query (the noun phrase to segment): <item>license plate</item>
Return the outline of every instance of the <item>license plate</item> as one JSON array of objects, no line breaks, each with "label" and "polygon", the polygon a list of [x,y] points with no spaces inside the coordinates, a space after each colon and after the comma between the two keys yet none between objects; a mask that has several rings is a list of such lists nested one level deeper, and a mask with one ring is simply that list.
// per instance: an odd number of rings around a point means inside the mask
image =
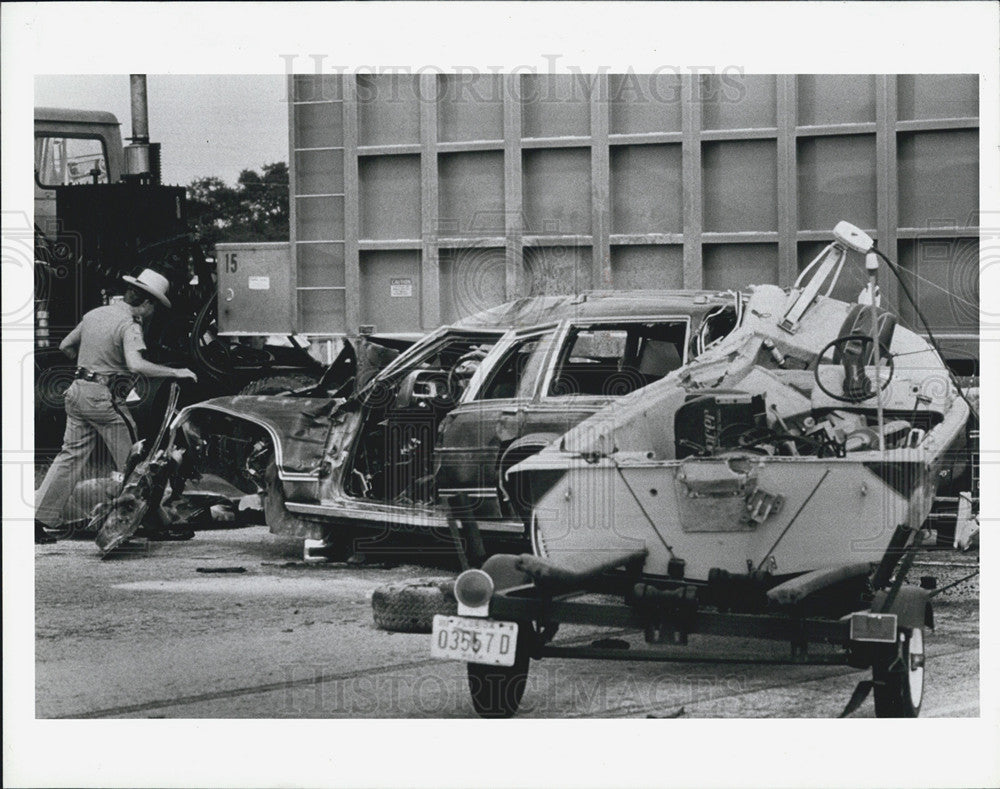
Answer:
[{"label": "license plate", "polygon": [[515,658],[518,629],[517,623],[467,617],[436,615],[433,620],[431,651],[432,657],[493,665],[513,666]]},{"label": "license plate", "polygon": [[897,636],[897,616],[893,614],[861,613],[855,613],[851,615],[850,628],[850,640],[855,641],[889,643],[895,643]]}]

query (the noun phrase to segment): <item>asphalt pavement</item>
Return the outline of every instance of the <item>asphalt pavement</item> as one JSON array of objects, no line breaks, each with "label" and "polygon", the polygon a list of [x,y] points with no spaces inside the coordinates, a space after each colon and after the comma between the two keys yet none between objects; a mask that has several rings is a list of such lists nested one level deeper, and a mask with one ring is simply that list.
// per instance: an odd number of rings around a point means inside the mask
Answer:
[{"label": "asphalt pavement", "polygon": [[[36,605],[36,715],[40,718],[387,718],[408,717],[473,718],[463,663],[431,660],[428,635],[388,633],[376,629],[371,614],[371,592],[380,585],[406,579],[454,576],[447,564],[350,567],[342,563],[315,565],[301,563],[301,541],[274,537],[263,526],[202,532],[187,542],[138,543],[122,557],[102,561],[92,540],[65,540],[35,549]],[[519,717],[595,717],[830,718],[838,715],[858,682],[868,673],[840,666],[711,665],[548,659],[533,663]],[[979,713],[979,587],[972,581],[941,595],[935,604],[936,630],[926,638],[927,667],[923,717],[976,717]],[[694,636],[685,650],[696,655],[785,656],[788,645]],[[914,574],[956,579],[976,557],[946,554],[919,565]],[[558,643],[587,643],[608,632],[578,627],[560,630]],[[853,717],[874,717],[870,698]],[[640,642],[639,636],[619,632],[615,636]]]}]

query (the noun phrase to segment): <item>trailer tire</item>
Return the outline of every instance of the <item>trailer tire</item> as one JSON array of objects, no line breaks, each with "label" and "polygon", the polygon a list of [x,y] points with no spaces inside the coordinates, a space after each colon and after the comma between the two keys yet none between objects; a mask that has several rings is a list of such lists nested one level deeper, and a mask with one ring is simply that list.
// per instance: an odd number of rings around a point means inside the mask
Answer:
[{"label": "trailer tire", "polygon": [[877,718],[918,718],[922,701],[924,682],[924,648],[922,628],[900,630],[900,640],[895,649],[889,649],[877,656],[872,665],[875,713]]},{"label": "trailer tire", "polygon": [[244,396],[277,395],[316,384],[318,382],[316,377],[306,374],[289,374],[268,377],[254,381],[244,387],[239,391],[239,395]]},{"label": "trailer tire", "polygon": [[530,664],[530,656],[527,642],[533,631],[530,623],[524,622],[519,625],[519,635],[514,664],[510,666],[503,666],[467,663],[467,678],[473,707],[480,717],[489,719],[513,717],[518,710],[526,688]]},{"label": "trailer tire", "polygon": [[454,597],[454,581],[441,579],[418,579],[410,581],[386,585],[375,590],[372,597],[373,620],[379,629],[394,632],[418,633],[431,634],[434,615],[438,614],[452,616],[457,614],[457,603]]}]

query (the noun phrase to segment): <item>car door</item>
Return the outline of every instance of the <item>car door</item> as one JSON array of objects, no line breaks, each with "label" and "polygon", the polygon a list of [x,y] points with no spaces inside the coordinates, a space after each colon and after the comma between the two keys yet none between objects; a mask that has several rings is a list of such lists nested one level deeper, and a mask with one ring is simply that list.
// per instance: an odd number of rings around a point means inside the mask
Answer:
[{"label": "car door", "polygon": [[538,382],[544,374],[561,325],[555,324],[510,331],[484,362],[469,384],[468,390],[459,405],[442,421],[437,448],[438,467],[436,475],[439,498],[462,494],[469,497],[474,516],[480,519],[492,519],[504,516],[497,504],[497,470],[501,452],[524,433],[524,424],[531,402],[536,396]]},{"label": "car door", "polygon": [[455,382],[454,367],[464,366],[466,357],[492,347],[500,333],[496,331],[452,327],[439,331],[397,357],[360,392],[353,399],[360,407],[350,401],[341,408],[359,410],[360,416],[352,422],[353,445],[344,480],[344,491],[349,497],[402,506],[434,503],[433,474],[435,441],[440,420],[456,405],[450,386]]}]

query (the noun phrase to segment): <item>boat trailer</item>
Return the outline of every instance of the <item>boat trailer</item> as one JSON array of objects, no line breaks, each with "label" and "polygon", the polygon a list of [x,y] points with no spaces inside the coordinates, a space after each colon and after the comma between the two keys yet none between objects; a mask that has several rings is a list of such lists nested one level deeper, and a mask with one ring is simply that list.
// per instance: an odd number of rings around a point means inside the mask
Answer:
[{"label": "boat trailer", "polygon": [[[461,521],[451,505],[450,528],[465,569],[454,584],[459,616],[435,616],[431,650],[434,657],[466,661],[473,706],[482,717],[509,717],[515,714],[524,692],[531,660],[547,658],[722,664],[799,665],[844,665],[872,671],[870,680],[859,683],[839,717],[850,715],[874,691],[876,717],[917,717],[923,693],[924,629],[933,629],[932,591],[904,583],[919,544],[919,532],[900,526],[880,561],[819,570],[783,580],[752,572],[742,577],[718,572],[706,582],[685,580],[680,566],[676,578],[644,577],[640,571],[646,550],[581,556],[558,564],[532,554],[495,554],[478,568],[469,566],[481,558],[481,541],[475,521]],[[789,642],[787,657],[686,654],[680,649],[695,634]],[[623,639],[607,638],[580,645],[552,643],[560,625],[581,625],[644,633],[646,645],[636,648]],[[494,647],[505,640],[509,646],[506,651]],[[811,645],[825,648],[811,653]]]}]

